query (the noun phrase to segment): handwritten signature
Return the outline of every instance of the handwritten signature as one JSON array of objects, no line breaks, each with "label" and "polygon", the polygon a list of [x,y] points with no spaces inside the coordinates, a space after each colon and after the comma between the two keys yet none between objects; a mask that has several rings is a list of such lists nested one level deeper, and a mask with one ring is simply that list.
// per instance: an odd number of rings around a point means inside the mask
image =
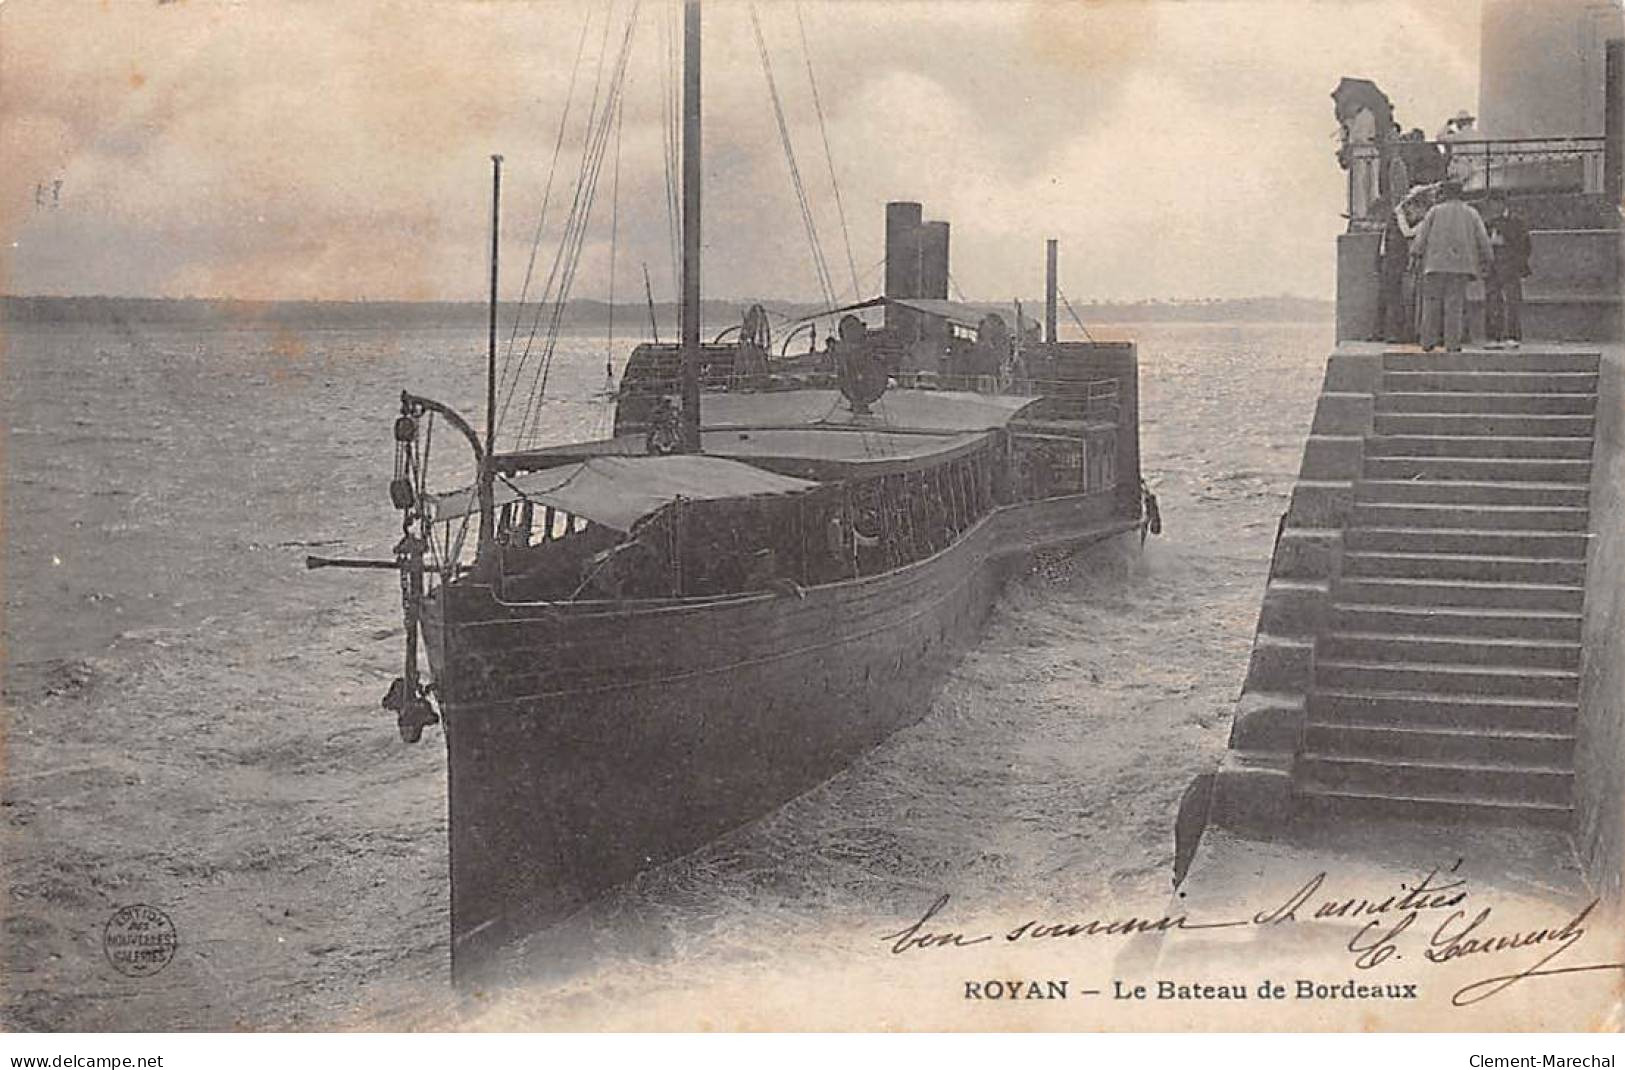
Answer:
[{"label": "handwritten signature", "polygon": [[1135,935],[1246,927],[1266,927],[1315,921],[1368,919],[1346,944],[1356,969],[1373,969],[1399,955],[1400,937],[1410,931],[1428,932],[1421,957],[1432,965],[1490,957],[1526,948],[1541,948],[1545,953],[1523,969],[1473,981],[1452,993],[1452,1005],[1463,1007],[1486,1000],[1527,979],[1588,972],[1625,971],[1625,962],[1553,966],[1554,961],[1577,945],[1587,934],[1586,921],[1600,902],[1595,899],[1561,925],[1497,933],[1490,930],[1493,908],[1486,906],[1472,914],[1461,906],[1467,898],[1466,879],[1454,875],[1460,861],[1444,873],[1438,867],[1392,894],[1375,897],[1326,898],[1324,890],[1329,875],[1324,871],[1310,878],[1280,904],[1237,919],[1197,920],[1184,913],[1075,921],[1026,920],[1001,933],[957,931],[930,924],[950,903],[950,895],[940,894],[915,922],[882,937],[893,955],[988,944]]}]

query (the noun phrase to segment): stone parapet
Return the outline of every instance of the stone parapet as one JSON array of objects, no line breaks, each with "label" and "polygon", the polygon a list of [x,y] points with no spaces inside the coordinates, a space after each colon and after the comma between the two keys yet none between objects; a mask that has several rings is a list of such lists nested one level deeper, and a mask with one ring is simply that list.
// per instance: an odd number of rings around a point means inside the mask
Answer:
[{"label": "stone parapet", "polygon": [[1381,235],[1378,231],[1344,233],[1337,238],[1336,310],[1336,336],[1338,341],[1379,338],[1378,310],[1379,288],[1378,261]]}]

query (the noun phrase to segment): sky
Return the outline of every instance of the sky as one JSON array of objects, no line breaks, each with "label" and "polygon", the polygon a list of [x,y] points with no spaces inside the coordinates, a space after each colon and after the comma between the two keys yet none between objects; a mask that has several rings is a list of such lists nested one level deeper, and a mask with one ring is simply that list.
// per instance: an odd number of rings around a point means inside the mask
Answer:
[{"label": "sky", "polygon": [[[545,279],[555,259],[579,169],[595,70],[611,66],[635,0],[587,4],[517,0],[336,0],[300,2],[0,0],[0,293],[329,299],[481,300],[488,284],[490,153],[504,154],[503,296],[520,294],[567,100],[571,103],[533,275]],[[1479,10],[1476,0],[1321,0],[802,2],[800,7],[830,150],[827,158],[792,0],[764,0],[756,6],[808,202],[840,298],[878,293],[885,201],[921,200],[927,217],[950,220],[955,295],[989,301],[1042,293],[1044,238],[1060,239],[1061,287],[1073,301],[1331,294],[1344,191],[1329,93],[1342,75],[1373,78],[1393,99],[1400,123],[1433,131],[1460,108],[1476,108]],[[704,11],[704,291],[709,298],[816,300],[820,291],[745,3],[706,0]],[[612,221],[616,298],[641,300],[644,263],[658,301],[674,297],[662,137],[670,0],[637,3],[619,136],[609,138],[571,296],[609,296]],[[854,287],[827,160],[832,160],[858,278]]]}]

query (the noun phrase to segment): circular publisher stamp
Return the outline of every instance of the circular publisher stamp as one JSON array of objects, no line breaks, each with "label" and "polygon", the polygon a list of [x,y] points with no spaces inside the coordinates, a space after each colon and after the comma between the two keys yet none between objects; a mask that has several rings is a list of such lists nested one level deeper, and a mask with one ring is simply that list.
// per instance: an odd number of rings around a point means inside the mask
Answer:
[{"label": "circular publisher stamp", "polygon": [[103,936],[104,951],[111,965],[121,974],[131,977],[149,977],[163,970],[174,957],[178,944],[176,930],[169,916],[160,909],[144,904],[134,904],[119,908],[107,922]]}]

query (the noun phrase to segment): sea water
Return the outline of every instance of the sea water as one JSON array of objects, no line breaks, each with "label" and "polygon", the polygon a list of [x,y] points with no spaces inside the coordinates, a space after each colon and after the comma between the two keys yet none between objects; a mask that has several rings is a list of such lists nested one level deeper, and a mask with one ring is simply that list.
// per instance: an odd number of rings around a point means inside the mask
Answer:
[{"label": "sea water", "polygon": [[[484,335],[463,329],[311,331],[69,327],[10,327],[5,336],[5,771],[6,1025],[34,1029],[263,1028],[430,1022],[446,1012],[447,884],[444,753],[437,730],[406,746],[378,701],[399,669],[403,642],[398,585],[390,572],[305,571],[304,555],[387,556],[400,528],[387,494],[400,389],[449,401],[482,427]],[[1286,504],[1331,341],[1331,324],[1121,325],[1112,334],[1139,342],[1144,473],[1161,498],[1165,535],[1084,555],[1045,557],[1007,590],[981,645],[952,676],[932,713],[831,782],[713,846],[615,891],[582,918],[585,933],[559,976],[613,978],[623,995],[719,964],[771,962],[785,941],[834,926],[878,934],[950,883],[959,897],[1033,904],[1166,894],[1176,802],[1191,776],[1218,759],[1246,664],[1277,521]],[[597,331],[561,338],[537,428],[541,441],[568,441],[608,430],[604,359],[625,363]],[[178,951],[164,971],[112,990],[98,935],[117,909],[134,902],[160,907],[175,924]],[[467,483],[471,455],[441,424],[432,459],[442,488]]]}]

